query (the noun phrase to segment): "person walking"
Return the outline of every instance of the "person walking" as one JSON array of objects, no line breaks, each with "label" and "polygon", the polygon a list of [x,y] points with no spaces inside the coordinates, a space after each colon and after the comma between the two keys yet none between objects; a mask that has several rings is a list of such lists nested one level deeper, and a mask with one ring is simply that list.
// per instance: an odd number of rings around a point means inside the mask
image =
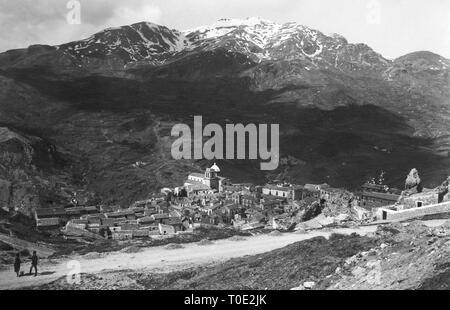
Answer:
[{"label": "person walking", "polygon": [[22,264],[20,257],[20,255],[21,254],[17,253],[15,258],[14,267],[14,271],[17,275],[17,277],[20,277],[20,272],[21,262]]},{"label": "person walking", "polygon": [[38,272],[37,269],[38,261],[38,257],[36,251],[33,251],[33,254],[31,258],[31,265],[29,274],[31,275],[32,273],[33,267],[35,271],[35,272],[34,276],[36,277]]}]

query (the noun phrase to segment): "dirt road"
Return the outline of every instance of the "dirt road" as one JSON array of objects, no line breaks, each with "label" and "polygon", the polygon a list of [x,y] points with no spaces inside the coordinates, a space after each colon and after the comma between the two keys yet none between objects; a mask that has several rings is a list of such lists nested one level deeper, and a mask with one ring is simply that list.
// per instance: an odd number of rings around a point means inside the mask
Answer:
[{"label": "dirt road", "polygon": [[[128,253],[116,252],[100,254],[89,254],[82,256],[71,256],[63,259],[51,260],[42,260],[38,277],[29,276],[17,278],[12,270],[0,272],[0,289],[12,289],[48,283],[59,278],[66,276],[76,265],[69,266],[68,262],[75,261],[79,263],[81,273],[95,274],[107,271],[134,270],[142,269],[150,272],[167,272],[195,266],[221,262],[232,258],[258,254],[281,248],[289,244],[319,236],[328,237],[333,233],[349,234],[354,233],[365,235],[376,230],[376,225],[357,228],[343,228],[326,231],[312,231],[304,234],[294,233],[284,233],[278,236],[262,235],[247,237],[239,241],[233,241],[234,238],[216,241],[212,244],[203,246],[196,243],[186,244],[182,248],[169,250],[164,247],[153,247],[145,248],[137,253]],[[437,226],[437,223],[429,223],[430,226]],[[26,271],[29,266],[24,266]]]}]

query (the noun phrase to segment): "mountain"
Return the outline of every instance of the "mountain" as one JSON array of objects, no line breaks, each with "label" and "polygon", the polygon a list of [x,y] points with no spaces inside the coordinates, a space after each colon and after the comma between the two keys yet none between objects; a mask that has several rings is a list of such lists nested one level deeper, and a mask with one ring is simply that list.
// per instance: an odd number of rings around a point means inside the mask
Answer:
[{"label": "mountain", "polygon": [[[68,193],[60,193],[57,199],[46,199],[41,205],[46,206],[70,201],[69,197],[84,195],[87,201],[124,204],[146,197],[152,192],[162,187],[180,184],[189,171],[201,171],[208,163],[204,161],[174,161],[170,155],[172,125],[181,122],[191,123],[194,115],[203,115],[204,123],[279,123],[281,132],[281,164],[278,170],[263,174],[254,161],[221,161],[224,173],[236,181],[264,182],[269,178],[281,178],[301,183],[309,182],[326,183],[353,189],[383,169],[390,186],[401,186],[409,170],[414,167],[418,169],[427,186],[436,186],[449,172],[450,134],[448,124],[450,117],[449,60],[430,52],[415,52],[393,60],[387,59],[364,44],[354,44],[337,34],[329,35],[296,23],[279,24],[257,18],[241,19],[223,19],[209,26],[180,31],[146,22],[101,31],[86,39],[57,46],[36,45],[0,54],[0,126],[14,133],[49,143],[61,160],[46,167],[27,170],[26,174],[32,178],[42,175],[38,182],[40,187],[52,191],[50,184],[63,184]],[[10,176],[3,174],[0,178],[11,183]],[[16,167],[12,170],[25,171],[23,167]]]},{"label": "mountain", "polygon": [[145,22],[117,28],[110,28],[100,32],[84,40],[61,45],[59,48],[82,62],[84,58],[106,58],[110,56],[114,56],[122,60],[125,64],[145,59],[159,63],[163,62],[173,54],[182,51],[187,45],[187,41],[183,34],[175,30],[171,30],[166,27],[150,23]]},{"label": "mountain", "polygon": [[[133,25],[106,29],[86,39],[65,44],[55,47],[40,47],[59,58],[63,58],[78,68],[89,68],[96,66],[99,62],[113,64],[117,70],[122,70],[126,66],[143,60],[148,64],[159,65],[176,60],[186,54],[197,53],[222,49],[230,53],[239,53],[245,55],[254,62],[260,62],[270,60],[304,60],[310,62],[312,67],[332,67],[348,70],[356,70],[364,68],[380,69],[390,64],[390,62],[364,44],[349,44],[345,38],[335,34],[328,36],[316,30],[294,23],[289,23],[282,25],[256,18],[250,18],[245,20],[223,19],[208,27],[201,27],[185,31],[172,30],[166,27],[146,22],[137,23]],[[6,54],[15,55],[8,59],[9,65],[12,57],[16,65],[22,63],[16,61],[24,59],[18,55],[24,52],[15,50]],[[36,55],[40,48],[34,46],[27,50],[26,56]],[[41,57],[32,59],[35,65],[40,65],[42,61]]]}]

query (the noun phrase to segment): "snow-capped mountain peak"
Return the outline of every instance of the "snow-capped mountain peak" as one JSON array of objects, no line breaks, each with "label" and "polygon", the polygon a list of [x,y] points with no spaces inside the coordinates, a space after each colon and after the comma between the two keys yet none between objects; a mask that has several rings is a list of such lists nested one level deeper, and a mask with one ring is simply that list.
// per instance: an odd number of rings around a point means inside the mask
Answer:
[{"label": "snow-capped mountain peak", "polygon": [[107,57],[113,55],[120,55],[125,63],[137,61],[144,59],[157,60],[167,54],[176,53],[186,48],[188,43],[181,32],[167,28],[167,27],[148,22],[143,22],[125,26],[105,29],[84,40],[69,43],[60,46],[60,48],[68,52],[77,58],[94,57]]},{"label": "snow-capped mountain peak", "polygon": [[182,31],[175,30],[149,22],[143,22],[120,27],[106,29],[84,40],[65,44],[59,47],[64,51],[76,58],[85,62],[93,58],[99,58],[106,59],[110,57],[120,58],[124,65],[139,61],[145,61],[157,65],[167,62],[183,52],[183,54],[222,49],[232,53],[240,53],[256,63],[266,60],[288,60],[297,59],[308,60],[315,66],[322,64],[326,67],[330,66],[353,71],[357,67],[366,67],[384,65],[388,61],[365,45],[359,44],[349,44],[345,38],[339,35],[326,35],[319,31],[293,22],[282,24],[273,22],[259,18],[252,17],[244,19],[221,19],[211,25]]},{"label": "snow-capped mountain peak", "polygon": [[248,18],[246,19],[222,19],[211,25],[188,30],[182,32],[189,40],[191,48],[211,50],[220,47],[224,47],[228,50],[241,53],[258,62],[265,60],[277,60],[308,59],[315,64],[321,63],[326,66],[339,67],[353,70],[360,65],[367,67],[372,65],[377,66],[384,64],[388,61],[365,45],[359,44],[350,44],[343,36],[336,34],[326,35],[319,31],[294,22],[280,24],[258,18]]}]

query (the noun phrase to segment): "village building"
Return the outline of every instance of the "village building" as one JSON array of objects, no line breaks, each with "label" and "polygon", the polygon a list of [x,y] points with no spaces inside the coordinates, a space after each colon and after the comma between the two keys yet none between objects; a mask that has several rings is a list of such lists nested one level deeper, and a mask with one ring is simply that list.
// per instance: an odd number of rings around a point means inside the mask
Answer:
[{"label": "village building", "polygon": [[400,196],[396,194],[389,193],[375,192],[362,192],[359,197],[359,202],[360,206],[366,209],[371,209],[378,208],[384,206],[395,204],[398,200]]},{"label": "village building", "polygon": [[268,185],[262,188],[262,193],[263,195],[280,197],[288,199],[291,199],[293,195],[292,192],[292,188],[284,186],[272,185]]},{"label": "village building", "polygon": [[133,231],[114,231],[116,232],[112,232],[112,239],[117,240],[129,240],[133,239]]},{"label": "village building", "polygon": [[113,232],[118,232],[122,230],[120,226],[113,226],[109,228],[111,229],[110,230]]},{"label": "village building", "polygon": [[390,191],[388,186],[382,184],[366,183],[361,186],[361,191],[356,193],[359,202],[359,206],[369,210],[397,203],[400,196],[396,191]]},{"label": "village building", "polygon": [[155,214],[160,214],[162,213],[159,207],[160,206],[152,206],[150,207],[144,211],[144,217],[149,216],[151,216]]},{"label": "village building", "polygon": [[361,190],[364,192],[374,192],[385,193],[388,191],[388,187],[386,185],[371,183],[366,182],[361,186]]},{"label": "village building", "polygon": [[184,186],[188,193],[200,194],[201,193],[207,193],[210,191],[215,190],[220,192],[223,191],[223,186],[228,183],[228,179],[218,176],[221,170],[214,162],[214,165],[206,169],[204,174],[198,173],[191,173],[188,177],[184,184]]},{"label": "village building", "polygon": [[320,185],[310,184],[306,184],[303,186],[302,195],[302,200],[307,198],[318,199],[320,198]]},{"label": "village building", "polygon": [[166,235],[175,234],[175,230],[173,226],[161,224],[158,225],[159,229],[159,234],[162,235]]},{"label": "village building", "polygon": [[187,195],[186,189],[183,187],[175,187],[173,192],[176,197],[186,197]]},{"label": "village building", "polygon": [[186,230],[181,218],[170,218],[169,222],[166,224],[174,227],[175,233],[180,231],[184,231]]},{"label": "village building", "polygon": [[170,215],[168,214],[153,214],[151,217],[153,218],[154,222],[162,224],[168,224],[170,220]]},{"label": "village building", "polygon": [[38,219],[36,222],[37,227],[40,228],[47,228],[45,229],[53,228],[57,228],[61,226],[62,222],[60,218],[45,218],[41,219]]},{"label": "village building", "polygon": [[426,219],[426,217],[430,216],[435,219],[438,216],[448,217],[450,213],[450,200],[448,200],[440,203],[411,208],[406,208],[402,205],[398,206],[390,206],[377,209],[376,216],[378,220],[385,221],[398,221],[414,219]]},{"label": "village building", "polygon": [[450,201],[450,194],[440,196],[436,190],[429,190],[425,189],[420,193],[416,193],[409,196],[407,195],[402,195],[398,202],[399,209],[407,209],[424,207],[425,206],[437,204],[445,202]]},{"label": "village building", "polygon": [[199,208],[200,211],[205,213],[208,215],[212,215],[215,211],[223,206],[223,202],[212,202],[210,203],[209,203],[203,207]]},{"label": "village building", "polygon": [[150,231],[149,232],[149,236],[159,235],[160,233],[159,228],[159,224],[152,223],[154,224],[143,226],[142,225],[141,229]]},{"label": "village building", "polygon": [[132,230],[132,238],[144,238],[149,237],[150,233],[150,231],[145,229],[134,229],[136,230]]},{"label": "village building", "polygon": [[102,225],[107,226],[114,226],[115,224],[115,219],[102,218],[101,221]]},{"label": "village building", "polygon": [[234,219],[235,215],[241,213],[241,207],[238,205],[234,203],[228,203],[223,206],[218,210],[217,211],[220,215],[222,219],[222,223],[227,224],[231,224],[232,220]]},{"label": "village building", "polygon": [[325,183],[323,184],[308,184],[304,185],[304,198],[309,197],[311,197],[317,199],[326,199],[327,195],[330,195],[333,191],[338,190],[333,188],[329,185]]},{"label": "village building", "polygon": [[254,195],[243,195],[241,199],[241,205],[248,208],[252,208],[252,207],[256,206],[259,201]]},{"label": "village building", "polygon": [[137,223],[124,223],[119,226],[123,232],[125,230],[130,230],[130,231],[139,229],[140,225]]},{"label": "village building", "polygon": [[242,193],[240,192],[234,192],[232,193],[227,195],[227,196],[233,203],[238,204],[240,205],[242,202]]},{"label": "village building", "polygon": [[425,191],[423,192],[414,194],[410,196],[402,197],[399,202],[399,205],[401,205],[403,210],[404,209],[419,208],[425,206],[435,204],[437,204],[439,200],[438,194],[434,191]]},{"label": "village building", "polygon": [[47,208],[43,209],[36,209],[34,213],[35,217],[36,222],[37,221],[41,219],[52,218],[67,218],[67,213],[65,209],[63,208]]},{"label": "village building", "polygon": [[321,185],[309,184],[303,185],[281,184],[276,185],[267,185],[262,188],[262,194],[268,196],[273,196],[287,199],[292,200],[302,200],[311,197],[318,199],[327,193],[329,186],[326,184]]},{"label": "village building", "polygon": [[138,218],[138,222],[140,225],[144,225],[151,224],[155,223],[155,221],[154,217],[150,216],[147,216],[143,217],[139,219]]},{"label": "village building", "polygon": [[65,227],[66,230],[69,229],[73,228],[78,229],[85,230],[87,226],[87,222],[80,222],[80,220],[72,220],[68,222]]},{"label": "village building", "polygon": [[396,221],[414,219],[425,219],[430,216],[434,218],[442,216],[447,219],[450,212],[450,187],[449,182],[450,178],[448,178],[442,185],[434,189],[429,189],[421,188],[419,192],[415,189],[411,188],[404,191],[398,200],[398,202],[393,205],[380,208],[376,211],[376,216],[378,220],[385,221]]},{"label": "village building", "polygon": [[88,220],[84,219],[74,219],[70,221],[71,223],[79,225],[85,225],[85,226],[89,223]]},{"label": "village building", "polygon": [[283,205],[285,204],[285,200],[281,198],[276,197],[266,196],[267,197],[263,197],[260,201],[260,209],[266,212],[271,213],[283,213]]},{"label": "village building", "polygon": [[125,218],[131,220],[135,219],[135,215],[134,211],[130,210],[120,210],[122,211],[118,211],[110,213],[105,213],[106,218]]}]

